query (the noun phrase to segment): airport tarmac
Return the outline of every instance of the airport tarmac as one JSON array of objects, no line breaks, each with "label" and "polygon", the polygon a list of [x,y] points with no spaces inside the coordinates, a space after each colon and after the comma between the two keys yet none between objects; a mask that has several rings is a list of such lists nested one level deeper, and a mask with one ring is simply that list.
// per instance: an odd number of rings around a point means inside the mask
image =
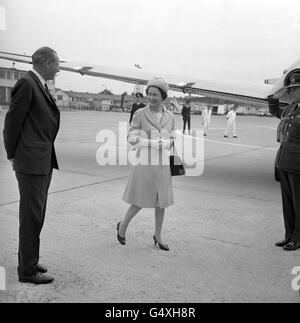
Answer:
[{"label": "airport tarmac", "polygon": [[[128,121],[129,113],[82,111],[78,112],[62,112],[60,130],[56,143],[60,172],[55,171],[50,189],[46,219],[41,239],[41,263],[48,266],[49,274],[55,276],[55,283],[45,286],[35,286],[17,283],[18,214],[18,193],[16,179],[4,152],[2,134],[0,141],[0,176],[1,180],[0,203],[1,232],[0,237],[0,265],[6,269],[6,291],[0,291],[0,302],[109,302],[113,303],[166,302],[289,302],[296,303],[300,301],[299,293],[292,288],[292,269],[300,264],[300,250],[288,252],[274,246],[274,242],[283,238],[284,233],[279,184],[273,178],[274,160],[278,146],[275,139],[278,119],[249,116],[237,116],[237,139],[223,138],[226,116],[213,116],[211,128],[205,140],[205,169],[202,176],[192,177],[173,177],[175,205],[167,209],[163,230],[163,240],[171,247],[168,253],[153,245],[154,218],[153,209],[145,209],[133,220],[127,232],[125,246],[120,245],[116,238],[116,224],[123,218],[128,206],[122,199],[129,170],[129,166],[99,166],[96,161],[96,152],[100,145],[96,141],[97,132],[104,129],[118,130],[118,121]],[[202,116],[192,115],[192,128],[202,129]],[[181,115],[176,115],[176,127],[181,130],[182,124]],[[3,129],[4,113],[0,113],[0,128]]]}]

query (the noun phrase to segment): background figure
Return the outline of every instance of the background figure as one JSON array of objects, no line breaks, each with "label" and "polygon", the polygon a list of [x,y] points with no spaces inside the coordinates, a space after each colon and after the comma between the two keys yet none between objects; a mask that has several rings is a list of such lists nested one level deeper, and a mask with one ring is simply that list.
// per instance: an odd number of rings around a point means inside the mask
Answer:
[{"label": "background figure", "polygon": [[283,214],[285,229],[285,238],[281,241],[275,243],[276,246],[281,247],[285,250],[295,250],[300,248],[300,160],[300,144],[299,140],[300,134],[300,73],[297,72],[287,76],[284,84],[287,88],[287,94],[293,103],[285,107],[281,107],[278,99],[273,99],[273,96],[269,97],[269,110],[271,114],[281,120],[277,132],[277,141],[281,143],[275,162],[275,179],[280,181],[282,197]]},{"label": "background figure", "polygon": [[19,232],[18,273],[20,282],[25,282],[37,284],[44,284],[51,283],[54,279],[43,274],[48,270],[39,263],[40,241],[40,235],[45,218],[47,199],[53,168],[58,168],[54,144],[59,128],[60,120],[60,113],[48,89],[46,81],[53,79],[59,70],[59,60],[55,51],[48,47],[44,47],[37,50],[32,56],[33,70],[28,72],[25,76],[18,81],[12,91],[12,97],[10,107],[6,115],[3,134],[7,158],[11,161],[17,178],[20,196],[19,213]]},{"label": "background figure", "polygon": [[135,96],[136,96],[136,102],[132,105],[130,117],[129,123],[131,126],[132,119],[134,114],[137,110],[146,107],[144,106],[146,105],[141,102],[143,98],[143,94],[139,92],[137,92]]},{"label": "background figure", "polygon": [[213,107],[209,106],[205,108],[202,113],[203,118],[204,132],[204,136],[207,136],[209,127],[210,127],[211,122],[212,108]]},{"label": "background figure", "polygon": [[160,104],[167,98],[168,84],[162,79],[156,78],[148,81],[146,92],[148,96],[149,104],[145,108],[138,111],[134,115],[128,137],[128,141],[136,151],[143,163],[131,167],[126,188],[124,193],[123,200],[131,205],[130,206],[122,222],[120,221],[117,226],[117,238],[121,244],[125,245],[125,236],[127,228],[130,222],[142,208],[155,208],[155,232],[153,238],[155,243],[163,250],[169,250],[168,246],[162,243],[161,233],[164,218],[165,208],[173,204],[174,200],[172,186],[172,181],[169,162],[169,151],[173,144],[172,132],[174,131],[175,123],[175,119],[173,114]]},{"label": "background figure", "polygon": [[182,114],[183,120],[183,133],[185,133],[186,128],[186,124],[188,124],[188,128],[189,134],[191,134],[191,130],[190,132],[191,126],[191,111],[190,100],[186,100],[186,102],[183,106],[181,114]]},{"label": "background figure", "polygon": [[228,134],[231,129],[232,129],[233,133],[233,138],[238,138],[236,134],[236,122],[235,124],[236,118],[236,114],[237,108],[235,105],[232,110],[228,112],[227,117],[227,123],[224,135],[224,137],[228,138]]}]

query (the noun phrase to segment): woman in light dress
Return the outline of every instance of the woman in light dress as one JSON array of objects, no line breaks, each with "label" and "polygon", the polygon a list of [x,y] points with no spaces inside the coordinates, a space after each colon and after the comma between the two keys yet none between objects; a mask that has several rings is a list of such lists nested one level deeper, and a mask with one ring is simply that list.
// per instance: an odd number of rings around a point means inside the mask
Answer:
[{"label": "woman in light dress", "polygon": [[153,237],[154,243],[159,245],[160,249],[168,251],[169,249],[168,245],[163,243],[161,235],[165,211],[166,208],[174,204],[174,200],[172,186],[172,180],[169,163],[169,151],[172,147],[174,143],[175,119],[173,114],[162,106],[162,102],[167,98],[168,89],[168,84],[162,78],[155,78],[148,81],[146,93],[148,97],[149,103],[145,108],[139,110],[134,114],[128,136],[128,141],[142,162],[135,166],[131,166],[127,185],[124,193],[123,200],[130,204],[124,219],[117,224],[117,237],[119,242],[124,246],[126,242],[125,237],[128,226],[131,221],[142,208],[155,208],[155,231]]}]

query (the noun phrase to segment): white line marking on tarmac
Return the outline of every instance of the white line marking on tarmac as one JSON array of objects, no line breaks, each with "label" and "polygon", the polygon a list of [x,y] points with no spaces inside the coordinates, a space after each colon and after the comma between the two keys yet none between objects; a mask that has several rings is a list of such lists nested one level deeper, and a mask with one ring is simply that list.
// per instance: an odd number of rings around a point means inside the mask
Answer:
[{"label": "white line marking on tarmac", "polygon": [[207,141],[218,144],[222,144],[235,146],[247,148],[259,149],[264,150],[273,151],[277,151],[278,149],[279,148],[267,147],[261,146],[247,145],[243,144],[229,143],[222,141],[216,141],[208,139],[205,139],[205,141]]},{"label": "white line marking on tarmac", "polygon": [[268,127],[264,126],[252,126],[252,128],[262,128],[266,130],[277,130],[277,128],[276,127],[266,126]]},{"label": "white line marking on tarmac", "polygon": [[[278,149],[279,148],[269,147],[260,146],[248,145],[244,144],[232,143],[221,141],[212,140],[204,138],[197,137],[193,137],[194,139],[199,140],[206,142],[208,142],[225,145],[229,145],[241,147],[246,148],[258,149],[263,150],[273,151],[277,151]],[[190,137],[191,136],[185,135],[182,136],[186,137]]]},{"label": "white line marking on tarmac", "polygon": [[[253,127],[247,127],[239,128],[241,127],[236,127],[236,130],[253,130],[253,128],[260,128],[260,129],[272,131],[278,129],[274,127],[257,126],[251,126]],[[223,130],[224,132],[225,128],[226,127],[220,127],[222,128],[209,128],[209,130]]]}]

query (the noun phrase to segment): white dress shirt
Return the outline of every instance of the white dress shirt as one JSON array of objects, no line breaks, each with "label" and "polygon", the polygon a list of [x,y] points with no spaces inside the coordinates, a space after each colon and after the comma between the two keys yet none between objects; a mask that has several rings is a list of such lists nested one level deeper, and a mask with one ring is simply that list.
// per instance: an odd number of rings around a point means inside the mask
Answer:
[{"label": "white dress shirt", "polygon": [[46,81],[44,79],[36,70],[32,69],[31,71],[37,76],[41,83],[44,87],[45,88]]}]

